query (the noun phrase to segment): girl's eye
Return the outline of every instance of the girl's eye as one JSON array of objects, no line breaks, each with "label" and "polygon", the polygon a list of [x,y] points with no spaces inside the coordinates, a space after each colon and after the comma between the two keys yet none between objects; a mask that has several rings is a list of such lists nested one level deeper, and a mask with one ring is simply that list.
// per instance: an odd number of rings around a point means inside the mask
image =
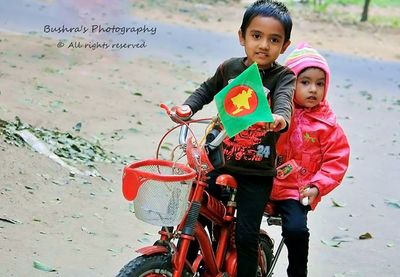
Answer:
[{"label": "girl's eye", "polygon": [[325,85],[325,83],[323,82],[317,82],[317,86],[324,87]]},{"label": "girl's eye", "polygon": [[309,83],[307,80],[303,80],[302,79],[301,84],[306,85],[310,84]]},{"label": "girl's eye", "polygon": [[262,38],[261,37],[261,35],[257,33],[255,33],[254,35],[253,33],[253,38],[258,39]]}]

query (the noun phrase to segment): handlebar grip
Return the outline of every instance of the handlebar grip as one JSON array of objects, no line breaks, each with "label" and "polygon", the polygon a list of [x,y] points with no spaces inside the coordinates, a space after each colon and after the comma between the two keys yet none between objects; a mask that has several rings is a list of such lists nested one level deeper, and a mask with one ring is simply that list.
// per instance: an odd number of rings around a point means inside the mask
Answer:
[{"label": "handlebar grip", "polygon": [[187,105],[184,105],[180,106],[175,106],[171,108],[171,114],[172,116],[184,121],[186,121],[190,119],[193,113],[192,112],[191,108]]},{"label": "handlebar grip", "polygon": [[185,105],[181,106],[179,106],[173,107],[173,108],[177,116],[183,119],[189,119],[191,117],[192,113],[192,112],[189,106]]},{"label": "handlebar grip", "polygon": [[168,115],[171,115],[171,110],[166,104],[162,103],[161,102],[160,107],[165,110]]}]

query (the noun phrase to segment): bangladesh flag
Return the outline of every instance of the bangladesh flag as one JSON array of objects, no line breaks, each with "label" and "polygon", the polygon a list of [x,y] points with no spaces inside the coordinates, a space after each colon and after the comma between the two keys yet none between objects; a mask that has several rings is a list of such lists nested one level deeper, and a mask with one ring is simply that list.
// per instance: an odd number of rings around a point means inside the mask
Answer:
[{"label": "bangladesh flag", "polygon": [[215,96],[215,100],[220,118],[225,129],[229,137],[232,137],[254,124],[258,122],[273,122],[273,118],[264,90],[257,64],[255,63],[250,66],[232,81],[217,94]]}]

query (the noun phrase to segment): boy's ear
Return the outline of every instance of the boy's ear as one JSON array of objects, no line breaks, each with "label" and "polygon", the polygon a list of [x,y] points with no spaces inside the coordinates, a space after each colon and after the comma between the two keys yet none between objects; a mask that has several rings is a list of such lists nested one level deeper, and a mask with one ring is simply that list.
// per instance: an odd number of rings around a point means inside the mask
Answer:
[{"label": "boy's ear", "polygon": [[241,47],[242,45],[243,47],[245,43],[245,39],[244,39],[242,31],[239,29],[238,34]]},{"label": "boy's ear", "polygon": [[287,42],[285,42],[282,48],[280,53],[283,54],[289,46],[290,46],[291,42],[289,39]]}]

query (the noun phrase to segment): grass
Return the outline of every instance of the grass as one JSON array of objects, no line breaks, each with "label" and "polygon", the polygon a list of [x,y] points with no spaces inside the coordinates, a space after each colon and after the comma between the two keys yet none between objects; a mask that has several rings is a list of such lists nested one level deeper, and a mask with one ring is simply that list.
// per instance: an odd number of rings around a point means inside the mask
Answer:
[{"label": "grass", "polygon": [[394,28],[399,28],[400,26],[400,18],[397,16],[370,16],[368,20],[371,24],[379,26],[382,26]]}]

